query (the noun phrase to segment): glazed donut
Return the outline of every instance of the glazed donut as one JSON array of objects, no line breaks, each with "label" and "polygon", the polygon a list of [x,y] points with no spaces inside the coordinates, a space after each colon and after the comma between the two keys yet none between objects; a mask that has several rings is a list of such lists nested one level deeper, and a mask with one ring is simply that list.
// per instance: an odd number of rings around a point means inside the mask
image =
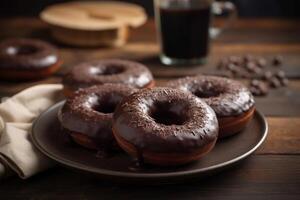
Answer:
[{"label": "glazed donut", "polygon": [[72,97],[68,98],[58,114],[58,118],[62,126],[75,142],[89,149],[95,149],[99,151],[108,152],[117,148],[116,143],[112,134],[111,128],[113,113],[116,106],[124,97],[131,94],[136,91],[136,89],[128,86],[117,84],[104,84],[78,90]]},{"label": "glazed donut", "polygon": [[137,88],[141,88],[152,87],[154,84],[153,77],[151,73],[148,68],[141,64],[136,62],[124,60],[112,59],[108,59],[106,60],[102,60],[82,63],[74,67],[63,79],[64,91],[65,96],[71,96],[77,89],[82,88],[88,87],[94,85],[109,83],[118,83],[127,84]]},{"label": "glazed donut", "polygon": [[139,162],[143,162],[156,165],[167,166],[182,165],[199,159],[207,153],[214,147],[218,134],[218,122],[214,111],[203,101],[186,92],[175,89],[159,87],[151,89],[143,89],[123,99],[117,107],[113,117],[113,133],[120,147],[133,157],[137,158]]},{"label": "glazed donut", "polygon": [[237,81],[232,80],[225,78],[213,76],[207,76],[199,75],[199,76],[183,78],[168,82],[166,86],[173,88],[177,88],[185,91],[189,91],[197,97],[204,100],[208,105],[212,107],[216,114],[219,122],[219,138],[223,138],[237,133],[244,129],[248,123],[252,118],[255,109],[254,106],[254,99],[250,91],[244,85]]},{"label": "glazed donut", "polygon": [[57,51],[54,46],[43,41],[35,39],[8,39],[0,43],[0,79],[19,81],[17,80],[25,80],[40,79],[49,76],[58,70],[62,62],[59,60],[58,56]]}]

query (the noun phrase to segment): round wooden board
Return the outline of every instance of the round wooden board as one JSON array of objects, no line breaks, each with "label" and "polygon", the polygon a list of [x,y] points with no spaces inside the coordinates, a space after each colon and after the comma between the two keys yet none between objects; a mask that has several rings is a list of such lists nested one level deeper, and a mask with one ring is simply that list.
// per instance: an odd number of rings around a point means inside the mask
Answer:
[{"label": "round wooden board", "polygon": [[96,152],[82,148],[74,143],[63,133],[56,114],[64,102],[60,102],[47,110],[47,111],[40,115],[33,125],[32,134],[32,140],[36,147],[43,153],[50,158],[67,167],[89,173],[111,181],[130,183],[140,183],[153,184],[166,183],[170,184],[174,183],[183,182],[191,179],[195,179],[209,175],[231,166],[243,160],[256,150],[260,146],[267,136],[268,128],[267,123],[264,117],[260,112],[256,111],[253,119],[245,130],[239,134],[234,136],[217,142],[215,148],[207,155],[198,161],[188,165],[177,167],[165,167],[145,166],[142,168],[135,168],[132,159],[126,154],[122,152],[116,154],[105,158],[97,156]]},{"label": "round wooden board", "polygon": [[125,26],[136,27],[140,26],[146,22],[147,16],[143,8],[137,5],[129,3],[113,1],[78,1],[70,2],[51,5],[43,10],[40,15],[41,19],[50,24],[54,26],[84,31],[102,31],[122,28]]},{"label": "round wooden board", "polygon": [[129,27],[136,27],[140,26],[146,22],[147,16],[143,8],[137,5],[129,3],[113,1],[76,1],[74,2],[70,2],[51,5],[43,10],[40,15],[41,19],[50,25],[52,32],[52,36],[58,41],[67,45],[85,47],[109,46],[118,47],[125,44],[129,36]]}]

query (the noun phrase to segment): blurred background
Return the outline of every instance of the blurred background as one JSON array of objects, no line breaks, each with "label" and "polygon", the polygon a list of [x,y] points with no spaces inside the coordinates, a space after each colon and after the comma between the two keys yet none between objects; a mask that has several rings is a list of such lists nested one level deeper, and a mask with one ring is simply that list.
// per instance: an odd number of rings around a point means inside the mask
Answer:
[{"label": "blurred background", "polygon": [[[238,9],[240,17],[267,17],[290,18],[300,18],[300,0],[230,0],[234,2]],[[27,16],[33,16],[38,15],[41,10],[48,5],[49,5],[61,2],[67,2],[67,0],[0,0],[0,17]],[[118,0],[123,1],[135,3],[143,6],[146,10],[149,15],[153,16],[153,0]]]}]

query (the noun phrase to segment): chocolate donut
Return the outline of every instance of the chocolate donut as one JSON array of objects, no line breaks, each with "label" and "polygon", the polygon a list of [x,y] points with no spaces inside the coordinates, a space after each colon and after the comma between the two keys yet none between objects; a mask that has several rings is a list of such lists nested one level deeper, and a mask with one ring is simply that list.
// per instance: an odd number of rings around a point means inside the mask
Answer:
[{"label": "chocolate donut", "polygon": [[250,91],[244,85],[237,81],[232,80],[225,78],[213,76],[207,76],[199,75],[199,76],[183,78],[168,82],[166,86],[179,89],[190,92],[195,96],[199,98],[204,100],[215,112],[218,118],[219,124],[219,136],[220,138],[232,135],[242,130],[248,123],[252,118],[254,111],[254,99]]},{"label": "chocolate donut", "polygon": [[117,146],[112,134],[111,128],[113,113],[116,106],[124,97],[131,94],[136,91],[136,89],[128,86],[117,84],[103,84],[105,85],[100,85],[78,90],[72,97],[68,98],[64,105],[58,114],[58,117],[62,126],[71,136],[75,142],[87,148],[100,150],[107,152],[116,149]]},{"label": "chocolate donut", "polygon": [[113,118],[113,133],[120,147],[141,162],[164,166],[185,164],[199,159],[213,148],[218,136],[218,122],[214,111],[203,101],[186,92],[175,89],[167,88],[154,88],[152,89],[143,89],[123,99],[116,109]]},{"label": "chocolate donut", "polygon": [[77,89],[82,88],[88,87],[94,85],[109,83],[118,83],[127,84],[137,88],[141,88],[152,87],[154,83],[152,75],[148,68],[141,64],[136,62],[124,60],[112,59],[108,59],[106,60],[102,60],[82,63],[72,68],[72,70],[65,76],[63,80],[64,90],[64,95],[68,96],[72,95]]},{"label": "chocolate donut", "polygon": [[0,78],[7,80],[25,80],[38,79],[43,78],[49,76],[58,70],[61,64],[61,62],[58,57],[57,51],[55,47],[43,41],[35,39],[8,39],[0,43]]}]

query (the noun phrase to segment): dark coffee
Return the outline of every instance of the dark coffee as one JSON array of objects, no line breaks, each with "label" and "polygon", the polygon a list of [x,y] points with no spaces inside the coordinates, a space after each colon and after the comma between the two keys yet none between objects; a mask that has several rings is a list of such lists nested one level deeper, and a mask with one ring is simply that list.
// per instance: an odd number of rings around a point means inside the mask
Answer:
[{"label": "dark coffee", "polygon": [[185,59],[195,59],[204,58],[208,54],[209,42],[209,35],[210,13],[210,6],[205,7],[185,9],[177,8],[159,8],[159,15],[161,34],[161,40],[162,50],[165,56],[170,58]]}]

